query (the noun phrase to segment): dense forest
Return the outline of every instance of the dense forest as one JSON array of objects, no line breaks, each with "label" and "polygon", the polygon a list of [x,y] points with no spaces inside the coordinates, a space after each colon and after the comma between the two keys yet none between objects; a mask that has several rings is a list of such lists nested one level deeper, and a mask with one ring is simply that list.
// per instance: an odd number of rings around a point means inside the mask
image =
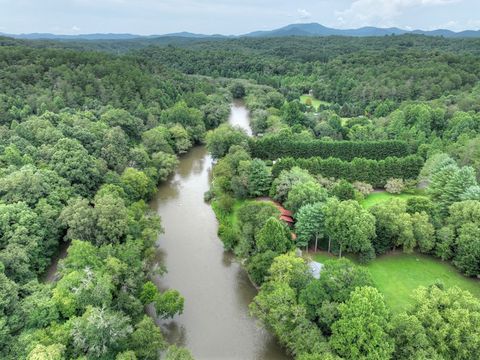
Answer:
[{"label": "dense forest", "polygon": [[[323,38],[215,39],[159,39],[85,42],[23,41],[0,37],[0,339],[1,359],[189,359],[188,350],[168,344],[154,320],[171,318],[182,313],[185,299],[176,289],[158,290],[151,278],[167,270],[154,258],[154,248],[164,225],[148,205],[159,183],[166,180],[178,165],[178,155],[203,142],[216,162],[210,191],[205,194],[219,220],[218,233],[226,250],[234,253],[259,291],[250,306],[251,312],[273,334],[291,355],[300,360],[344,359],[480,359],[480,100],[480,41],[476,39],[452,39],[407,35],[376,38],[327,37]],[[421,287],[401,287],[391,297],[372,265],[386,258],[391,263],[403,255],[425,260],[448,275],[445,280],[422,280],[423,273],[412,268],[393,269],[400,278],[419,277]],[[250,112],[253,137],[225,123],[232,99],[243,99]],[[60,250],[69,247],[53,279],[45,275]],[[145,307],[154,307],[155,318],[145,315]],[[319,263],[320,273],[311,272]]]},{"label": "dense forest", "polygon": [[[54,49],[37,49],[18,43],[8,43],[0,48],[0,120],[1,143],[0,206],[1,350],[3,359],[58,359],[62,358],[114,359],[156,359],[160,350],[165,350],[167,345],[154,321],[144,314],[144,306],[154,303],[158,318],[168,318],[182,312],[184,299],[175,289],[161,292],[149,281],[152,271],[163,272],[161,265],[155,270],[152,249],[162,228],[160,221],[146,203],[156,190],[156,185],[173,171],[177,163],[176,156],[202,141],[206,131],[224,121],[228,115],[230,94],[214,81],[185,76],[142,57],[117,57],[96,52],[83,52]],[[43,276],[53,257],[65,241],[69,245],[67,257],[61,261],[55,283]],[[171,348],[169,357],[184,354],[183,350]]]},{"label": "dense forest", "polygon": [[183,72],[235,78],[248,78],[276,88],[291,101],[312,89],[316,97],[339,106],[338,113],[342,116],[363,115],[366,107],[372,113],[380,106],[379,112],[386,111],[406,100],[431,100],[458,90],[469,89],[477,83],[479,40],[450,40],[438,38],[407,36],[397,36],[384,38],[366,38],[362,39],[335,37],[320,38],[250,39],[193,43],[189,48],[181,47],[147,48],[144,53],[158,58]]}]

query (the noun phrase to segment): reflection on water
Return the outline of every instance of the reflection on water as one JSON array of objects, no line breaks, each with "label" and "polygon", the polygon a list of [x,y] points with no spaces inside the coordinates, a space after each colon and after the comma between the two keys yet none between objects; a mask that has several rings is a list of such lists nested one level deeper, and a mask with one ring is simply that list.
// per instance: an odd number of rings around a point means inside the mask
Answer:
[{"label": "reflection on water", "polygon": [[[221,242],[217,236],[218,223],[210,206],[203,201],[203,193],[208,190],[212,161],[204,147],[197,147],[182,157],[176,173],[170,180],[161,186],[151,206],[161,216],[165,233],[160,236],[157,257],[167,268],[167,273],[154,279],[159,289],[174,288],[180,291],[185,298],[185,306],[184,313],[173,320],[159,322],[169,341],[188,347],[196,359],[284,359],[288,358],[272,336],[258,325],[255,319],[249,316],[248,306],[256,292],[241,266],[233,259],[231,254],[225,253]],[[232,116],[238,125],[240,116],[244,117],[242,126],[248,126],[248,111],[238,102],[232,106]]]},{"label": "reflection on water", "polygon": [[248,135],[252,135],[250,124],[250,115],[249,111],[245,106],[242,100],[235,100],[232,105],[229,120],[229,122],[231,125],[240,127],[246,131]]},{"label": "reflection on water", "polygon": [[66,258],[69,246],[70,246],[70,241],[62,241],[59,245],[57,252],[53,257],[50,264],[43,275],[40,278],[42,282],[49,283],[53,282],[58,280],[59,276],[58,272],[58,268],[60,261]]}]

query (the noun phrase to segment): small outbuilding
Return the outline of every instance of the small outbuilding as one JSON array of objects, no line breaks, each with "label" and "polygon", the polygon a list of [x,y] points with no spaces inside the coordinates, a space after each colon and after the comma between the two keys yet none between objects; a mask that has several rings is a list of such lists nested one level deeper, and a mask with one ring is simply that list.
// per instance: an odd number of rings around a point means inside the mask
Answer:
[{"label": "small outbuilding", "polygon": [[310,261],[308,264],[310,272],[314,278],[318,279],[320,278],[320,274],[324,265],[320,263],[314,261]]}]

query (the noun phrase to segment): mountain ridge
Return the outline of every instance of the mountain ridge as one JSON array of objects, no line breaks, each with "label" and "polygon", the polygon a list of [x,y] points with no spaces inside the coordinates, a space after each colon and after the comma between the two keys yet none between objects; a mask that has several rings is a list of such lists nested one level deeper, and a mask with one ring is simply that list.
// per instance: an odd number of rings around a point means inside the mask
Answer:
[{"label": "mountain ridge", "polygon": [[186,32],[187,31],[157,35],[140,35],[128,33],[95,33],[89,34],[67,35],[44,33],[8,34],[4,33],[0,33],[1,36],[6,36],[19,39],[36,40],[44,39],[49,40],[126,40],[171,37],[196,38],[219,38],[264,37],[308,36],[312,37],[319,36],[338,36],[365,37],[410,34],[432,36],[441,36],[451,38],[473,38],[480,37],[480,30],[466,30],[458,32],[446,29],[424,30],[407,30],[394,27],[388,28],[384,28],[369,26],[351,29],[340,29],[330,28],[317,23],[298,23],[289,25],[276,29],[255,31],[240,35],[231,35],[213,34],[211,35]]}]

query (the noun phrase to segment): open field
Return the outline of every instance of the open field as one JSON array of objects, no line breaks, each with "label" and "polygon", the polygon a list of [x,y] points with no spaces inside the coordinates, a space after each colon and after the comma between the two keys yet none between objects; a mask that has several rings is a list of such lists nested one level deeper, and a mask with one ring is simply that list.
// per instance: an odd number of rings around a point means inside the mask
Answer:
[{"label": "open field", "polygon": [[301,103],[306,104],[307,99],[311,99],[312,103],[312,106],[316,109],[318,109],[320,105],[329,105],[329,103],[315,98],[309,95],[302,95],[300,98]]},{"label": "open field", "polygon": [[400,194],[391,194],[387,192],[375,192],[367,196],[363,201],[359,202],[363,207],[367,209],[377,204],[388,201],[392,199],[401,199],[406,200],[410,198],[417,197],[425,197],[425,195],[417,194],[404,193]]},{"label": "open field", "polygon": [[[368,268],[376,286],[384,294],[386,302],[388,303],[394,312],[398,312],[408,307],[412,302],[411,296],[414,290],[420,286],[428,286],[439,280],[447,287],[457,286],[464,290],[468,290],[475,296],[480,298],[480,280],[466,277],[461,274],[450,264],[422,254],[406,254],[398,252],[379,257],[370,263],[364,266]],[[314,254],[313,258],[319,262],[324,262],[328,259],[335,259],[337,258],[325,252]]]}]

